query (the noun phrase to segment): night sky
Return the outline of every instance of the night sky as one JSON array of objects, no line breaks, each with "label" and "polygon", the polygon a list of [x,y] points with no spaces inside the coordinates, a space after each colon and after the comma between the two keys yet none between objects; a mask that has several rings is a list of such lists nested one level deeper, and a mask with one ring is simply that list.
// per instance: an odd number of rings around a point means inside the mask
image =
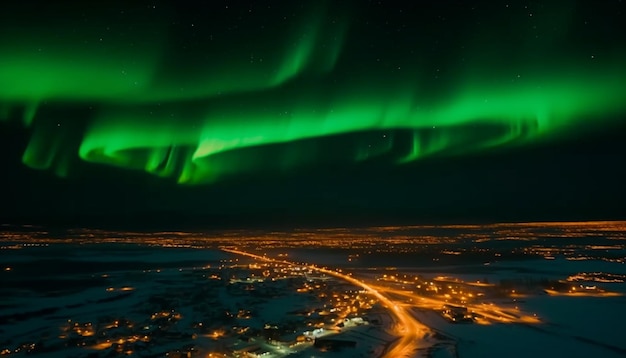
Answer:
[{"label": "night sky", "polygon": [[0,5],[0,143],[4,197],[0,215],[3,222],[57,225],[179,229],[211,227],[371,225],[405,223],[626,219],[626,40],[626,6],[620,1],[439,1],[435,2],[360,1],[210,1],[185,5],[162,2],[60,4],[23,1]]}]

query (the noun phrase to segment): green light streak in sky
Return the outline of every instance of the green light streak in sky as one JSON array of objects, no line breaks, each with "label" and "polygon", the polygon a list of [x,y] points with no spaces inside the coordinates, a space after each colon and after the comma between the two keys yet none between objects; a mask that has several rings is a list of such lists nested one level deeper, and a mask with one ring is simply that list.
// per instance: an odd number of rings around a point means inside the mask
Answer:
[{"label": "green light streak in sky", "polygon": [[[419,54],[403,68],[386,73],[363,66],[359,57],[344,53],[348,37],[348,20],[329,20],[322,7],[311,11],[287,31],[274,32],[244,41],[200,45],[183,68],[169,53],[166,40],[142,41],[143,32],[130,39],[112,36],[105,41],[63,41],[56,38],[23,34],[0,38],[0,120],[10,118],[14,108],[22,108],[23,123],[32,127],[32,137],[22,157],[24,164],[37,169],[54,169],[59,176],[67,176],[75,159],[137,170],[191,184],[212,182],[228,176],[263,170],[287,171],[328,160],[362,161],[383,157],[391,163],[408,163],[435,154],[455,154],[547,140],[602,124],[597,120],[626,113],[626,71],[620,54],[587,64],[588,60],[569,60],[567,54],[554,53],[549,62],[515,62],[516,70],[464,64],[448,90],[426,94],[434,83],[420,67]],[[94,107],[87,118],[72,118],[85,123],[85,130],[75,134],[52,119],[39,118],[38,109],[49,105]],[[332,145],[345,141],[340,150],[325,149],[324,138],[336,138]],[[76,148],[67,144],[69,138],[82,138]],[[159,26],[154,26],[146,32],[166,32]]]},{"label": "green light streak in sky", "polygon": [[[626,107],[624,100],[625,86],[619,79],[598,80],[601,76],[587,75],[590,77],[543,79],[540,89],[533,85],[509,85],[492,88],[475,85],[438,105],[423,103],[415,96],[392,92],[384,93],[347,87],[333,94],[333,101],[326,101],[313,93],[304,93],[282,96],[283,91],[268,91],[260,99],[257,94],[236,96],[232,101],[217,101],[190,108],[179,108],[178,104],[157,113],[157,108],[125,106],[110,109],[98,115],[86,133],[80,149],[80,156],[85,160],[154,171],[164,161],[169,163],[174,160],[168,150],[172,145],[193,149],[176,158],[184,163],[179,182],[200,182],[214,179],[224,172],[236,172],[248,165],[236,159],[231,163],[221,160],[218,154],[248,148],[358,132],[403,129],[414,130],[413,149],[396,161],[404,163],[447,150],[466,151],[494,147],[516,142],[531,142],[545,136],[555,136],[573,127],[584,126],[587,118],[623,111]],[[373,149],[360,148],[361,154],[355,154],[354,161],[370,157],[367,153],[375,151],[380,155],[392,149],[392,138]],[[491,136],[485,136],[486,129],[457,129],[472,123],[482,123],[491,128]],[[162,175],[174,175],[172,164],[168,164]],[[286,98],[268,106],[265,98]],[[420,130],[429,132],[428,138],[420,139]],[[148,151],[146,160],[135,152]],[[618,69],[608,69],[614,75]]]}]

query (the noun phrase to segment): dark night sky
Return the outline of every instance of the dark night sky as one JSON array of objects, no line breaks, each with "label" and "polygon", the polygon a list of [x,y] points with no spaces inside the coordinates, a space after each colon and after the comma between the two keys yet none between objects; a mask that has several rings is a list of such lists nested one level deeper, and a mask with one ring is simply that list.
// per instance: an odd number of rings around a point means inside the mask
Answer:
[{"label": "dark night sky", "polygon": [[325,225],[357,225],[437,222],[626,219],[626,169],[626,45],[623,40],[626,21],[622,1],[527,1],[523,2],[461,1],[432,1],[409,7],[401,2],[258,2],[217,2],[191,7],[149,1],[138,5],[33,6],[30,2],[0,6],[0,139],[5,196],[0,211],[2,222],[41,223],[53,225],[183,229],[218,227]]}]

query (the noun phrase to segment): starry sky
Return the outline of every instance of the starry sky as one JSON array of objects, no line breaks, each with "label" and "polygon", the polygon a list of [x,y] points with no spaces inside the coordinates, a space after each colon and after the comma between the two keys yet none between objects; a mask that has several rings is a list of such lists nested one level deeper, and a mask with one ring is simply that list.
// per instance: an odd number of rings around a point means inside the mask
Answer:
[{"label": "starry sky", "polygon": [[375,224],[436,222],[625,219],[626,78],[625,7],[621,1],[426,1],[410,6],[400,1],[213,1],[205,3],[111,2],[83,5],[24,1],[0,5],[0,145],[6,201],[0,212],[3,221],[69,225],[159,227],[176,228]]}]

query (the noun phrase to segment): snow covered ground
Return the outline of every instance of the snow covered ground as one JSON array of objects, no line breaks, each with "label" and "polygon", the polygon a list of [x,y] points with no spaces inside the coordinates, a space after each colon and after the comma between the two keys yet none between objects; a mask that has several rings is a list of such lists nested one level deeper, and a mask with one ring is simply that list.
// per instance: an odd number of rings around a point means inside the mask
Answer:
[{"label": "snow covered ground", "polygon": [[[346,283],[278,273],[275,280],[256,280],[264,275],[263,269],[246,271],[246,265],[253,262],[219,250],[219,240],[213,239],[211,248],[163,247],[138,242],[119,244],[101,243],[95,238],[91,244],[53,243],[15,248],[15,241],[0,244],[0,350],[9,349],[12,356],[25,356],[27,348],[15,352],[16,347],[41,341],[59,349],[40,354],[47,357],[84,357],[87,353],[100,352],[89,347],[66,346],[68,321],[79,323],[92,322],[102,328],[118,317],[134,322],[135,328],[125,328],[124,339],[137,340],[137,328],[148,327],[145,332],[156,332],[154,314],[164,314],[163,319],[157,318],[170,331],[156,336],[148,350],[132,352],[135,356],[156,355],[193,345],[201,349],[188,351],[194,356],[203,356],[215,349],[222,352],[251,349],[267,352],[266,357],[280,357],[292,353],[293,357],[380,357],[399,339],[390,333],[396,323],[387,308],[379,305],[367,312],[372,321],[357,325],[346,323],[341,329],[329,330],[316,336],[357,342],[355,346],[337,350],[315,349],[311,340],[293,343],[307,323],[335,326],[322,320],[331,308],[322,306],[336,299],[324,293],[355,291],[355,287]],[[541,237],[537,225],[531,231],[507,229],[503,234],[476,230],[466,239],[414,238],[403,229],[401,237],[389,244],[393,237],[387,230],[381,239],[365,232],[366,237],[341,238],[347,244],[327,247],[312,234],[288,247],[291,243],[286,239],[280,249],[262,247],[262,239],[238,241],[230,237],[224,239],[223,245],[245,244],[247,249],[256,250],[255,243],[271,254],[289,254],[288,259],[336,268],[375,285],[433,331],[434,349],[416,351],[414,356],[451,357],[527,357],[531,356],[606,357],[626,357],[626,344],[622,328],[626,318],[626,232],[615,230],[605,236],[590,229],[586,232],[569,227],[566,236],[552,226],[549,236]],[[514,320],[505,323],[493,319],[468,323],[452,323],[442,316],[441,292],[424,305],[400,292],[415,290],[415,295],[422,295],[402,277],[420,276],[425,281],[456,282],[464,289],[477,282],[499,288],[507,287],[507,295],[481,295],[483,302],[538,318],[537,322]],[[263,337],[266,323],[295,327],[279,344]],[[297,291],[310,278],[323,288],[304,293]],[[543,290],[546,281],[556,283],[567,288],[550,295]],[[257,273],[251,281],[237,276],[248,271]],[[376,281],[383,275],[393,275],[395,282]],[[511,294],[514,285],[521,285],[527,292]],[[107,348],[102,353],[123,355],[127,353]],[[465,228],[455,228],[455,234],[463,235]],[[88,342],[102,341],[102,337],[87,338]],[[567,286],[583,291],[568,292]],[[293,312],[307,312],[314,318]],[[598,285],[598,290],[585,289]],[[284,233],[268,235],[290,236]]]}]

